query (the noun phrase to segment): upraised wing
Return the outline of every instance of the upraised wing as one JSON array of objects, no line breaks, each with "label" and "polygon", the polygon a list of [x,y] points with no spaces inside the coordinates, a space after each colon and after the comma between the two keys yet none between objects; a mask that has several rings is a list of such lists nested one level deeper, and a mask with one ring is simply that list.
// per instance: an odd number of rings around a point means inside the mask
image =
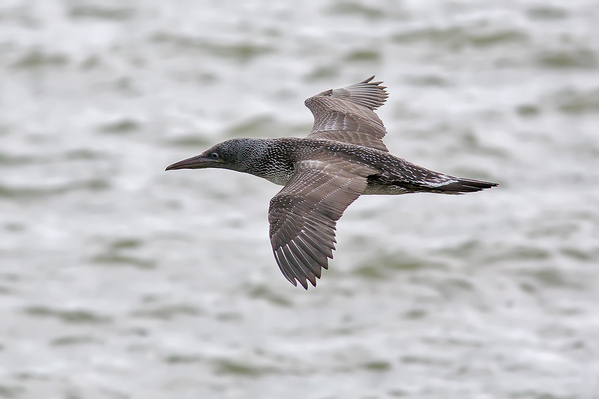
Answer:
[{"label": "upraised wing", "polygon": [[328,259],[333,257],[332,252],[335,248],[335,231],[336,221],[341,217],[344,210],[361,195],[367,185],[366,176],[377,172],[369,168],[340,160],[325,163],[316,159],[298,162],[294,175],[287,184],[270,202],[269,217],[271,242],[275,258],[284,276],[295,286],[299,282],[306,290],[308,286],[307,281],[316,287],[316,279],[321,277],[322,268],[328,269]]},{"label": "upraised wing", "polygon": [[386,133],[386,129],[374,110],[383,105],[388,96],[384,86],[379,85],[383,82],[372,82],[373,76],[364,81],[344,88],[327,90],[306,100],[305,105],[312,111],[314,118],[314,125],[308,137],[318,139],[326,139],[369,147],[384,151],[388,151],[382,140]]}]

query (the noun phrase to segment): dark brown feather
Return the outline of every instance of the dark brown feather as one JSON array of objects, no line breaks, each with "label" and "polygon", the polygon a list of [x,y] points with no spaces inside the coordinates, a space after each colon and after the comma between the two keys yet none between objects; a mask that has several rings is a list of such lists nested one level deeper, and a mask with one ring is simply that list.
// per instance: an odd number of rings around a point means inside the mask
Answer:
[{"label": "dark brown feather", "polygon": [[321,274],[321,268],[328,268],[328,258],[332,258],[332,252],[335,248],[335,225],[347,207],[362,194],[367,185],[367,176],[375,171],[370,168],[340,160],[326,163],[316,160],[298,162],[294,175],[288,183],[271,201],[269,211],[270,237],[276,260],[285,277],[294,285],[298,282],[307,289],[309,281],[314,287]]},{"label": "dark brown feather", "polygon": [[305,101],[305,105],[310,109],[314,116],[314,125],[308,137],[316,139],[325,139],[374,148],[383,151],[389,151],[381,139],[386,135],[386,129],[374,110],[384,104],[388,96],[384,86],[380,86],[380,82],[371,82],[374,76],[362,82],[340,89],[331,89],[309,98]]}]

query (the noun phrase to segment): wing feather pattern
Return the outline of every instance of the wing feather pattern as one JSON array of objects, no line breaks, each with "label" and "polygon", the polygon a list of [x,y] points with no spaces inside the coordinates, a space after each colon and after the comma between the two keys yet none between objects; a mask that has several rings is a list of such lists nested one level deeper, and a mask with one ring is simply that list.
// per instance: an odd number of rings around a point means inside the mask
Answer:
[{"label": "wing feather pattern", "polygon": [[305,105],[312,111],[314,118],[314,125],[308,137],[315,139],[324,139],[365,146],[384,151],[388,151],[382,140],[386,133],[386,129],[374,110],[383,105],[388,96],[384,86],[379,85],[383,82],[371,82],[374,76],[362,82],[348,86],[344,88],[327,90],[306,100]]},{"label": "wing feather pattern", "polygon": [[316,160],[302,161],[297,164],[295,173],[285,187],[271,200],[269,211],[270,237],[275,258],[284,276],[295,286],[298,282],[307,290],[309,282],[316,287],[316,279],[321,277],[321,268],[328,269],[328,259],[333,257],[332,252],[335,248],[335,224],[348,206],[361,195],[367,185],[367,176],[375,172],[370,168],[338,159],[327,163]]}]

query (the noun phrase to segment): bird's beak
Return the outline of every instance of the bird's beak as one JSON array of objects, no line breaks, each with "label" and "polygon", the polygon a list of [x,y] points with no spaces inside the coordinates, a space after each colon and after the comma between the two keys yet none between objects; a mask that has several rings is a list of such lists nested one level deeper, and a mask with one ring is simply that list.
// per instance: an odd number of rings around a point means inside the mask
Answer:
[{"label": "bird's beak", "polygon": [[204,168],[217,167],[217,165],[222,163],[222,161],[209,158],[202,154],[197,156],[182,160],[173,164],[169,166],[165,169],[166,171],[170,170],[183,169],[195,169]]}]

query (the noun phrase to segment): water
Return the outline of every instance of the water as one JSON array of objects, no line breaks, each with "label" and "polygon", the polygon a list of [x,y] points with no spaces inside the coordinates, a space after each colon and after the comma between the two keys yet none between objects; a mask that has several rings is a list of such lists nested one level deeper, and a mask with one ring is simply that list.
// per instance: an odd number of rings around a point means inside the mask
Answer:
[{"label": "water", "polygon": [[[599,397],[599,73],[599,8],[594,1],[545,2],[535,1],[319,1],[289,2],[247,1],[10,1],[0,4],[0,397],[15,398],[449,398],[586,399]],[[385,81],[391,96],[379,113],[389,131],[386,142],[393,153],[436,171],[499,182],[501,187],[468,196],[421,195],[361,198],[349,208],[338,226],[338,252],[317,288],[306,291],[291,286],[278,271],[268,243],[267,202],[280,188],[254,177],[220,170],[163,172],[166,165],[198,153],[215,142],[232,137],[304,136],[311,129],[311,115],[301,102],[311,94],[360,81],[373,74]]]}]

